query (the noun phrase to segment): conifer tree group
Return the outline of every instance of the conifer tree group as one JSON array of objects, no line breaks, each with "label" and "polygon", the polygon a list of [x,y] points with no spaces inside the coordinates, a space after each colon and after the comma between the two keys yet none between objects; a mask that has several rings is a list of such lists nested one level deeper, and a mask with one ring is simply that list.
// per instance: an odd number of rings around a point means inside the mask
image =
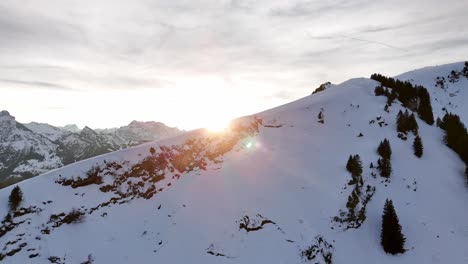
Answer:
[{"label": "conifer tree group", "polygon": [[381,141],[377,149],[378,154],[383,158],[390,159],[391,157],[392,152],[389,140],[387,139],[383,139],[385,140]]},{"label": "conifer tree group", "polygon": [[377,149],[378,154],[382,157],[378,159],[377,164],[377,168],[379,169],[381,177],[389,178],[392,172],[391,160],[390,162],[392,152],[389,140],[387,139],[383,139],[385,140],[381,141]]},{"label": "conifer tree group", "polygon": [[21,190],[19,186],[15,186],[12,190],[9,197],[9,206],[11,211],[13,211],[17,209],[20,205],[23,199],[23,195]]},{"label": "conifer tree group", "polygon": [[406,109],[404,113],[403,111],[402,113],[401,109],[397,115],[397,122],[396,120],[397,127],[397,131],[400,132],[404,133],[411,132],[416,135],[418,132],[419,127],[415,118],[414,114],[412,113],[410,114]]},{"label": "conifer tree group", "polygon": [[383,158],[379,158],[378,161],[378,168],[380,172],[380,175],[385,178],[389,178],[392,172],[392,168],[390,159]]},{"label": "conifer tree group", "polygon": [[464,67],[461,72],[461,73],[464,77],[468,78],[468,61],[466,61],[464,65]]},{"label": "conifer tree group", "polygon": [[382,219],[381,240],[381,244],[385,252],[392,254],[404,253],[405,251],[404,247],[406,239],[402,233],[401,226],[399,223],[399,220],[391,200],[387,199],[384,206],[383,214]]},{"label": "conifer tree group", "polygon": [[[376,87],[375,92],[376,96],[383,95],[387,96],[388,99],[387,104],[391,104],[393,100],[397,99],[406,107],[413,111],[417,111],[420,118],[431,126],[434,122],[433,114],[429,92],[428,94],[427,89],[422,86],[414,85],[407,81],[404,82],[399,80],[384,76],[380,74],[372,74],[371,79],[381,82],[381,86]],[[391,92],[384,88],[382,86],[389,87]]]},{"label": "conifer tree group", "polygon": [[362,167],[362,163],[359,155],[357,154],[355,155],[350,155],[348,160],[347,163],[346,168],[351,174],[353,179],[350,183],[350,184],[354,184],[362,181],[362,180],[361,176],[363,171]]},{"label": "conifer tree group", "polygon": [[419,117],[423,120],[428,124],[430,125],[434,124],[434,118],[432,110],[432,108],[430,100],[430,96],[427,90],[425,89],[418,89],[419,104],[417,110]]},{"label": "conifer tree group", "polygon": [[422,141],[419,135],[417,135],[414,140],[413,145],[414,155],[419,158],[421,158],[423,154],[423,148]]},{"label": "conifer tree group", "polygon": [[454,150],[468,166],[468,134],[467,130],[465,126],[461,121],[458,115],[450,113],[446,113],[442,120],[438,120],[438,124],[445,132],[444,140],[447,146]]}]

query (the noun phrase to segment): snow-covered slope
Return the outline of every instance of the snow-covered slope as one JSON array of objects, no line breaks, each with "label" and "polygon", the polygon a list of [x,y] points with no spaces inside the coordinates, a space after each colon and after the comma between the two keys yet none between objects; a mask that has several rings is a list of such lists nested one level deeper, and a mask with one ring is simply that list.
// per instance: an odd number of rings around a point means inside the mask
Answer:
[{"label": "snow-covered slope", "polygon": [[460,116],[461,120],[466,124],[468,124],[468,68],[464,62],[460,62],[443,65],[428,67],[412,71],[394,77],[401,80],[407,80],[415,84],[421,85],[427,88],[431,96],[434,115],[442,118],[446,111],[454,113]]},{"label": "snow-covered slope", "polygon": [[[468,242],[468,211],[464,210],[468,194],[463,175],[464,165],[457,155],[443,144],[443,131],[418,119],[419,133],[424,143],[424,155],[419,159],[413,155],[411,133],[406,141],[397,137],[395,116],[402,107],[396,102],[385,112],[386,98],[373,96],[378,82],[364,78],[350,80],[318,93],[256,115],[235,120],[228,131],[217,135],[200,129],[169,139],[157,141],[85,160],[20,183],[24,194],[23,209],[17,210],[11,220],[3,220],[0,230],[0,255],[5,263],[80,263],[90,259],[98,263],[302,263],[301,251],[314,244],[319,252],[313,263],[326,263],[320,252],[331,253],[333,263],[467,263],[466,246]],[[370,200],[358,206],[365,209],[366,219],[354,228],[346,228],[349,223],[339,223],[336,219],[345,211],[348,198],[354,187],[348,184],[352,177],[344,168],[350,154],[359,154],[363,162],[363,196],[370,195]],[[393,199],[406,239],[406,252],[401,255],[386,255],[380,245],[380,231],[383,205],[387,198]],[[379,176],[378,170],[368,165],[377,163],[376,147],[385,137],[391,141],[393,173],[388,180]],[[13,186],[0,191],[0,211],[7,212],[8,196]],[[74,224],[69,213],[74,208],[84,217]]]}]

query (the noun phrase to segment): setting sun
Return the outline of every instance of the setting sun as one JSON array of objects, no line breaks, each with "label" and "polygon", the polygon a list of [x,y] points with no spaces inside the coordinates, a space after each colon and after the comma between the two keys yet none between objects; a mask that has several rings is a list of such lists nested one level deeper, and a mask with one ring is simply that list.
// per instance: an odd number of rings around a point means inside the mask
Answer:
[{"label": "setting sun", "polygon": [[221,119],[212,119],[214,120],[209,120],[206,125],[206,129],[212,132],[220,132],[224,131],[229,127],[230,123],[230,121],[228,121]]}]

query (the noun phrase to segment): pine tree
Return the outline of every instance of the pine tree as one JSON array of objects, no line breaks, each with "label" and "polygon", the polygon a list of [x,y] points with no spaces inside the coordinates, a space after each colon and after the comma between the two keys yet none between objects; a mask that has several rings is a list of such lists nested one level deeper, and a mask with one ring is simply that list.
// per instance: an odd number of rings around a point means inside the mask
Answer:
[{"label": "pine tree", "polygon": [[461,72],[461,73],[464,77],[468,78],[468,62],[465,62],[464,67]]},{"label": "pine tree", "polygon": [[354,154],[352,161],[352,172],[353,177],[356,177],[362,175],[362,171],[363,171],[362,167],[362,163],[359,155],[357,153],[355,156]]},{"label": "pine tree", "polygon": [[381,141],[377,149],[378,154],[384,158],[389,159],[391,158],[392,151],[391,148],[390,143],[388,139],[383,139],[385,140]]},{"label": "pine tree", "polygon": [[434,124],[434,118],[431,103],[430,96],[427,90],[423,87],[418,87],[418,91],[419,103],[418,111],[419,117],[427,123],[427,124],[432,125]]},{"label": "pine tree", "polygon": [[406,133],[410,131],[414,134],[416,135],[418,132],[418,124],[417,122],[414,114],[409,114],[408,110],[406,108],[405,112],[402,112],[401,109],[397,115],[397,131],[399,132]]},{"label": "pine tree", "polygon": [[465,176],[468,184],[468,165],[465,169]]},{"label": "pine tree", "polygon": [[384,95],[384,88],[381,86],[377,86],[374,91],[375,95],[375,96],[379,96]]},{"label": "pine tree", "polygon": [[399,220],[391,200],[387,199],[384,206],[383,214],[382,219],[381,240],[381,244],[383,248],[386,253],[394,254],[403,253],[405,252],[404,245],[406,240],[401,230],[401,225],[399,224]]},{"label": "pine tree", "polygon": [[414,155],[418,157],[419,158],[421,158],[423,154],[423,147],[421,137],[420,139],[419,135],[417,136],[416,136],[413,143]]},{"label": "pine tree", "polygon": [[392,173],[392,169],[390,160],[385,158],[382,158],[378,160],[378,169],[380,170],[380,174],[381,176],[386,178],[390,177],[391,173]]},{"label": "pine tree", "polygon": [[354,155],[350,155],[346,166],[347,169],[353,176],[362,174],[362,163],[358,154]]},{"label": "pine tree", "polygon": [[403,112],[400,110],[397,115],[397,122],[396,120],[397,127],[397,131],[400,132],[404,132],[406,131],[405,120]]},{"label": "pine tree", "polygon": [[348,170],[351,174],[353,170],[353,157],[354,156],[350,155],[347,162],[346,167],[347,171]]},{"label": "pine tree", "polygon": [[352,176],[352,180],[350,183],[350,184],[354,184],[362,182],[362,180],[361,176],[363,171],[362,164],[360,157],[357,153],[356,155],[350,155],[348,160],[347,162],[346,169],[350,172]]},{"label": "pine tree", "polygon": [[9,206],[11,211],[16,210],[19,206],[21,203],[23,199],[22,194],[22,192],[19,186],[17,186],[12,189],[12,190],[9,197]]},{"label": "pine tree", "polygon": [[346,205],[349,210],[354,212],[354,210],[359,202],[359,196],[355,188],[348,198],[348,201]]},{"label": "pine tree", "polygon": [[154,155],[155,153],[155,148],[153,147],[151,147],[150,150],[151,155]]},{"label": "pine tree", "polygon": [[408,129],[413,132],[414,135],[417,135],[418,131],[419,128],[414,114],[413,113],[409,116],[408,121]]}]

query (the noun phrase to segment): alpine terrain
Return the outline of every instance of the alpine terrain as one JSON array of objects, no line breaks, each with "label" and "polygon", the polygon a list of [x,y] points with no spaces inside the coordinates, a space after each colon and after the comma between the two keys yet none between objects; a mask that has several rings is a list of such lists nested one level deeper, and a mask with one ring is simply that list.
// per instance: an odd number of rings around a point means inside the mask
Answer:
[{"label": "alpine terrain", "polygon": [[[0,260],[4,263],[361,263],[468,263],[467,161],[468,136],[463,124],[468,124],[468,63],[461,62],[416,70],[391,78],[382,73],[366,78],[351,79],[340,84],[324,84],[314,94],[267,111],[233,120],[226,131],[218,133],[200,129],[77,162],[0,190],[0,210],[3,214],[0,229]],[[133,136],[140,123],[108,133],[98,133],[86,127],[78,134],[36,124],[19,124],[5,111],[0,117],[3,158],[19,159],[14,150],[21,149],[26,161],[15,167],[17,173],[33,165],[40,172],[91,156],[83,154],[89,151],[95,155],[122,148],[122,142],[136,142]],[[95,142],[82,146],[82,142]]]},{"label": "alpine terrain", "polygon": [[46,124],[34,122],[24,124],[18,123],[8,111],[0,111],[0,177],[1,185],[8,185],[46,172],[53,169],[81,160],[117,150],[176,135],[182,132],[176,128],[168,127],[159,122],[144,122],[132,121],[128,126],[98,131],[85,126],[81,131],[74,125],[61,128]]}]

